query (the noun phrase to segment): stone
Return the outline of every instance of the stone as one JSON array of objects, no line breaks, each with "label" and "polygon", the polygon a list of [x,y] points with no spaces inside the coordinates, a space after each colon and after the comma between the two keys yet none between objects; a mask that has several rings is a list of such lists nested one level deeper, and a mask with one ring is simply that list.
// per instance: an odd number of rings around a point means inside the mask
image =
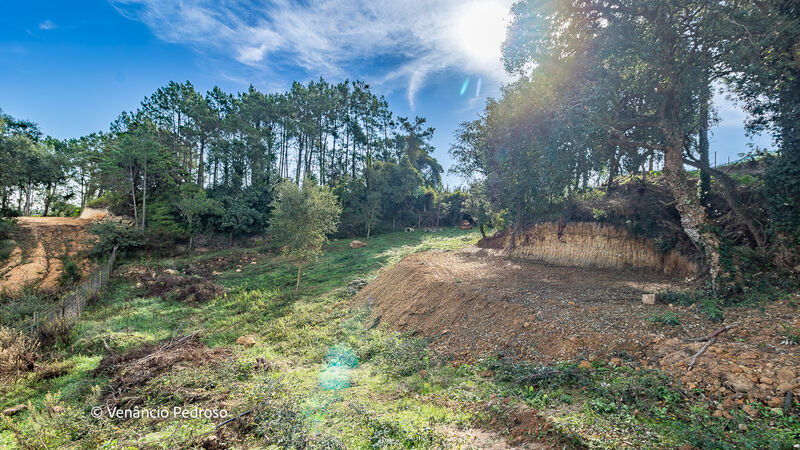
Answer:
[{"label": "stone", "polygon": [[724,412],[721,410],[718,409],[714,411],[713,416],[714,417],[723,417]]},{"label": "stone", "polygon": [[253,347],[256,343],[256,342],[253,336],[247,335],[249,336],[241,336],[237,339],[236,343],[245,347]]},{"label": "stone", "polygon": [[739,376],[730,381],[731,388],[732,386],[736,392],[748,392],[754,388],[753,382],[746,378]]},{"label": "stone", "polygon": [[783,397],[778,396],[774,396],[766,403],[771,407],[780,407],[783,405],[783,401],[784,401]]},{"label": "stone", "polygon": [[590,362],[586,360],[582,360],[578,365],[579,368],[584,369],[591,369],[592,367],[591,363]]},{"label": "stone", "polygon": [[523,327],[524,328],[528,328],[530,325],[530,323],[528,322],[524,322]]},{"label": "stone", "polygon": [[351,249],[352,248],[356,249],[365,247],[367,244],[361,241],[357,240],[356,240],[351,241],[349,245]]},{"label": "stone", "polygon": [[748,427],[746,424],[742,423],[741,422],[738,426],[738,429],[741,431],[747,431]]},{"label": "stone", "polygon": [[653,294],[643,294],[642,297],[642,303],[648,305],[655,305],[656,296],[653,292]]},{"label": "stone", "polygon": [[776,388],[777,391],[783,394],[787,392],[792,391],[795,387],[797,385],[790,383],[780,383]]},{"label": "stone", "polygon": [[792,384],[796,383],[796,373],[791,367],[785,367],[780,369],[776,372],[776,376],[778,384],[790,383]]},{"label": "stone", "polygon": [[614,357],[616,358],[610,358],[609,364],[615,367],[621,366],[623,363],[622,359]]},{"label": "stone", "polygon": [[20,404],[15,406],[7,408],[3,410],[3,414],[6,416],[12,416],[22,411],[27,410],[28,406],[24,404]]},{"label": "stone", "polygon": [[754,417],[758,415],[758,410],[749,405],[743,405],[741,410],[751,417]]}]

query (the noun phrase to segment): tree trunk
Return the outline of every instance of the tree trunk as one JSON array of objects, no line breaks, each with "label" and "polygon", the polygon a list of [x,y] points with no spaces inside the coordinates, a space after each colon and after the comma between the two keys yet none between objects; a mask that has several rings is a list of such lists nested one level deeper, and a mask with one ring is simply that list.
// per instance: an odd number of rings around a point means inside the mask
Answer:
[{"label": "tree trunk", "polygon": [[[709,166],[709,119],[710,85],[703,89],[700,100],[699,123],[698,148],[700,160],[705,166]],[[707,209],[710,207],[709,196],[711,189],[711,183],[709,171],[700,168],[700,203]]]},{"label": "tree trunk", "polygon": [[297,278],[295,292],[299,291],[299,290],[301,279],[302,262],[301,261],[298,265]]},{"label": "tree trunk", "polygon": [[147,163],[145,160],[144,169],[143,188],[142,211],[141,230],[145,230],[146,210],[146,203],[147,181]]},{"label": "tree trunk", "polygon": [[52,183],[48,183],[46,187],[46,190],[43,215],[45,217],[49,216],[48,215],[49,209],[51,202],[52,196],[51,191],[52,191],[56,190],[52,187]]},{"label": "tree trunk", "polygon": [[204,162],[205,142],[205,138],[201,139],[198,161],[198,168],[197,183],[199,187],[204,188]]},{"label": "tree trunk", "polygon": [[700,203],[697,193],[697,185],[688,176],[684,168],[682,155],[683,147],[682,139],[673,137],[668,141],[669,145],[665,148],[664,165],[664,177],[676,201],[676,208],[679,213],[683,230],[691,240],[704,254],[708,267],[713,289],[717,290],[718,279],[722,272],[719,248],[720,243],[719,238],[712,230],[705,210]]}]

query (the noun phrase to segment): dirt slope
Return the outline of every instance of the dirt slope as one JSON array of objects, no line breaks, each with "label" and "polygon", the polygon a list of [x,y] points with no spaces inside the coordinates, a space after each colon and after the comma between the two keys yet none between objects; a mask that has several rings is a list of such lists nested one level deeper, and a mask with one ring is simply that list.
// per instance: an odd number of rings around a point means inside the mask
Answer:
[{"label": "dirt slope", "polygon": [[81,257],[89,247],[86,241],[92,239],[87,230],[92,221],[87,219],[51,217],[21,217],[16,220],[20,227],[13,237],[16,246],[9,258],[0,269],[0,292],[16,293],[26,285],[33,285],[43,291],[53,291],[57,288],[62,266],[61,260],[66,253],[77,260],[83,274],[89,271],[91,263]]},{"label": "dirt slope", "polygon": [[[432,347],[462,360],[473,360],[485,354],[508,356],[547,364],[568,360],[624,358],[641,365],[663,368],[692,387],[705,388],[709,394],[737,395],[736,400],[747,396],[775,404],[783,393],[800,388],[795,369],[800,366],[800,347],[787,342],[776,324],[783,323],[800,325],[796,310],[787,301],[771,303],[764,308],[735,308],[725,314],[728,321],[742,324],[725,334],[711,352],[699,359],[693,372],[686,372],[688,361],[702,343],[684,343],[683,338],[704,336],[721,326],[707,320],[693,307],[642,304],[640,294],[687,287],[683,281],[634,272],[553,266],[504,258],[498,250],[470,248],[459,252],[413,254],[386,270],[356,295],[356,301],[371,304],[373,317],[380,323],[393,329],[432,339]],[[675,314],[680,323],[676,326],[654,323],[647,318],[665,313]]]}]

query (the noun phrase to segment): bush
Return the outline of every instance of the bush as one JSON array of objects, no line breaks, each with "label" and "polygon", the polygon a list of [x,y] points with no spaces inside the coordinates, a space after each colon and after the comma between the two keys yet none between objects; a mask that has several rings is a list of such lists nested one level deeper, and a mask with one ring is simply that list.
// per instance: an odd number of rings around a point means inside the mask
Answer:
[{"label": "bush", "polygon": [[66,348],[71,344],[75,336],[74,323],[63,318],[59,318],[47,322],[40,326],[37,332],[37,338],[39,345],[44,348],[50,348],[54,347],[61,348]]},{"label": "bush", "polygon": [[22,373],[32,370],[38,357],[38,343],[20,332],[4,327],[0,327],[0,379],[17,376]]},{"label": "bush", "polygon": [[59,286],[63,289],[71,289],[77,283],[80,278],[80,269],[77,263],[72,258],[66,255],[62,259],[62,271],[59,277]]},{"label": "bush", "polygon": [[89,255],[97,259],[107,257],[114,247],[118,247],[118,251],[125,251],[134,249],[143,245],[144,241],[142,233],[139,231],[129,227],[111,222],[101,222],[91,226],[89,232],[97,236],[98,239]]},{"label": "bush", "polygon": [[676,313],[669,311],[661,313],[655,313],[650,315],[647,320],[652,323],[658,323],[671,326],[676,326],[680,324],[679,318]]}]

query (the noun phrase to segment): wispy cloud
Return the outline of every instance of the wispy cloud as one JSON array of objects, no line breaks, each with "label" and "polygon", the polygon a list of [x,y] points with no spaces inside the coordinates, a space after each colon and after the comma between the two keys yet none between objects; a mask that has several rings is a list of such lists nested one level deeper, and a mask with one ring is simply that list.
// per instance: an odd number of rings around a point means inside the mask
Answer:
[{"label": "wispy cloud", "polygon": [[51,30],[57,28],[57,25],[50,20],[48,19],[43,21],[38,24],[38,28],[42,30]]},{"label": "wispy cloud", "polygon": [[161,39],[168,42],[190,45],[202,51],[212,51],[229,55],[240,63],[268,70],[275,66],[294,66],[314,76],[369,76],[374,83],[404,83],[412,107],[417,93],[434,72],[454,68],[493,79],[504,79],[499,47],[503,37],[501,25],[513,0],[444,0],[433,2],[426,0],[306,0],[295,2],[284,0],[232,0],[221,2],[206,0],[184,0],[176,3],[157,0],[109,0],[121,13],[130,18],[144,22]]}]

